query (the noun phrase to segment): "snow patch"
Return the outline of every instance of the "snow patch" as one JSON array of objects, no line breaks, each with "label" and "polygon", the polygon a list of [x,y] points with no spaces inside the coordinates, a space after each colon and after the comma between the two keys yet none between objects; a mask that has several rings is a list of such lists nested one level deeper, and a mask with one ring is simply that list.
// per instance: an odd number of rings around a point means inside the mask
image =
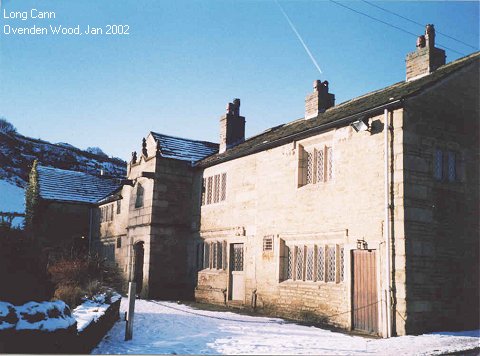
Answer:
[{"label": "snow patch", "polygon": [[112,303],[117,301],[122,297],[117,293],[113,293],[109,298],[106,293],[102,293],[90,299],[85,300],[82,304],[73,310],[72,315],[77,321],[77,328],[78,332],[82,332],[85,328],[93,322],[95,322],[105,313]]},{"label": "snow patch", "polygon": [[11,304],[7,302],[0,302],[0,330],[9,329],[15,328],[15,324],[18,319],[16,316],[15,309],[14,305]]},{"label": "snow patch", "polygon": [[5,212],[16,212],[23,213],[25,210],[25,194],[23,189],[11,183],[4,180],[0,180],[0,211]]},{"label": "snow patch", "polygon": [[[12,183],[5,180],[0,180],[0,212],[13,212],[24,213],[25,209],[25,190],[17,186]],[[24,217],[15,217],[12,223],[12,227],[19,227],[23,225]]]},{"label": "snow patch", "polygon": [[17,315],[19,320],[15,326],[16,330],[35,330],[54,331],[58,329],[66,329],[75,324],[76,320],[71,315],[69,307],[62,301],[58,300],[59,301],[47,302],[29,302],[21,306],[17,306],[16,309]]}]

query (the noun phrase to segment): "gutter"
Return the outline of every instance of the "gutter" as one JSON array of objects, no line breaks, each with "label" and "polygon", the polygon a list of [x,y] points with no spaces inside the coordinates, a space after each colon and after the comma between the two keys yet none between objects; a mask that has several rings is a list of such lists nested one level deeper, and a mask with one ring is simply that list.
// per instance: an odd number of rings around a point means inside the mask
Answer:
[{"label": "gutter", "polygon": [[362,117],[375,114],[376,113],[380,113],[386,109],[395,109],[402,106],[404,99],[402,98],[393,101],[346,117],[319,125],[301,132],[294,133],[267,143],[259,145],[249,152],[245,154],[240,153],[232,155],[223,159],[221,158],[215,161],[204,164],[200,161],[193,167],[203,168],[207,168],[215,165],[221,163],[263,151],[267,149],[274,148],[293,141],[309,137],[317,133],[319,133],[335,127],[346,126]]}]

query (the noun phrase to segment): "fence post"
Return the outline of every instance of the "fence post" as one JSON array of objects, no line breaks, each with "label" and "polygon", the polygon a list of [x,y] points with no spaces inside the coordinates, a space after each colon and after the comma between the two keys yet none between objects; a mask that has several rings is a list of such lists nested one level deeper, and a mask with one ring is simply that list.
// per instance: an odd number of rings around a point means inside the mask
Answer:
[{"label": "fence post", "polygon": [[125,341],[131,340],[132,339],[133,329],[134,313],[135,303],[136,283],[134,282],[129,282],[128,297],[128,306],[127,317],[125,333]]}]

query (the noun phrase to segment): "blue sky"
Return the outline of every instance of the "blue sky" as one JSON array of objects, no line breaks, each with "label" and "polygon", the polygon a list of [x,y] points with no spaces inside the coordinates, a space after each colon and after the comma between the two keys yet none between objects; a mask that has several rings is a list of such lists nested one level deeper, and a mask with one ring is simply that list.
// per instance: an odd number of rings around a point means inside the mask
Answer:
[{"label": "blue sky", "polygon": [[[251,136],[273,126],[303,117],[305,96],[311,91],[314,79],[328,80],[338,103],[403,80],[405,76],[405,55],[415,49],[415,37],[374,21],[328,1],[279,1],[323,70],[320,75],[274,1],[103,1],[3,0],[0,22],[0,114],[12,122],[22,134],[55,142],[68,142],[80,148],[99,146],[108,154],[128,159],[132,150],[139,150],[142,139],[150,130],[180,136],[218,142],[219,118],[224,112],[227,102],[237,97],[242,101],[241,112],[247,118],[246,135]],[[437,30],[478,47],[479,39],[479,2],[406,2],[374,2],[378,5],[423,24],[434,23]],[[109,24],[130,25],[130,36],[5,35],[4,26],[20,27],[45,26],[92,26],[105,28]],[[424,28],[388,14],[361,1],[350,1],[343,4],[419,35],[424,33]],[[29,11],[33,8],[57,13],[54,20],[16,20],[3,18],[3,11]],[[437,34],[437,42],[466,55],[476,50]],[[447,50],[447,62],[463,56]]]}]

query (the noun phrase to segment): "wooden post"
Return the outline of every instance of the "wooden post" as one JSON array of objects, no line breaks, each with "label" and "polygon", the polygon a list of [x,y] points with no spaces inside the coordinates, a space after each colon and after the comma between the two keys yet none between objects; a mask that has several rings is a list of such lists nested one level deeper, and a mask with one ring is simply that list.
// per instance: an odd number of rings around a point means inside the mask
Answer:
[{"label": "wooden post", "polygon": [[126,325],[125,334],[125,341],[131,340],[132,339],[133,329],[134,313],[135,303],[136,283],[134,282],[129,282],[128,299],[128,308]]}]

